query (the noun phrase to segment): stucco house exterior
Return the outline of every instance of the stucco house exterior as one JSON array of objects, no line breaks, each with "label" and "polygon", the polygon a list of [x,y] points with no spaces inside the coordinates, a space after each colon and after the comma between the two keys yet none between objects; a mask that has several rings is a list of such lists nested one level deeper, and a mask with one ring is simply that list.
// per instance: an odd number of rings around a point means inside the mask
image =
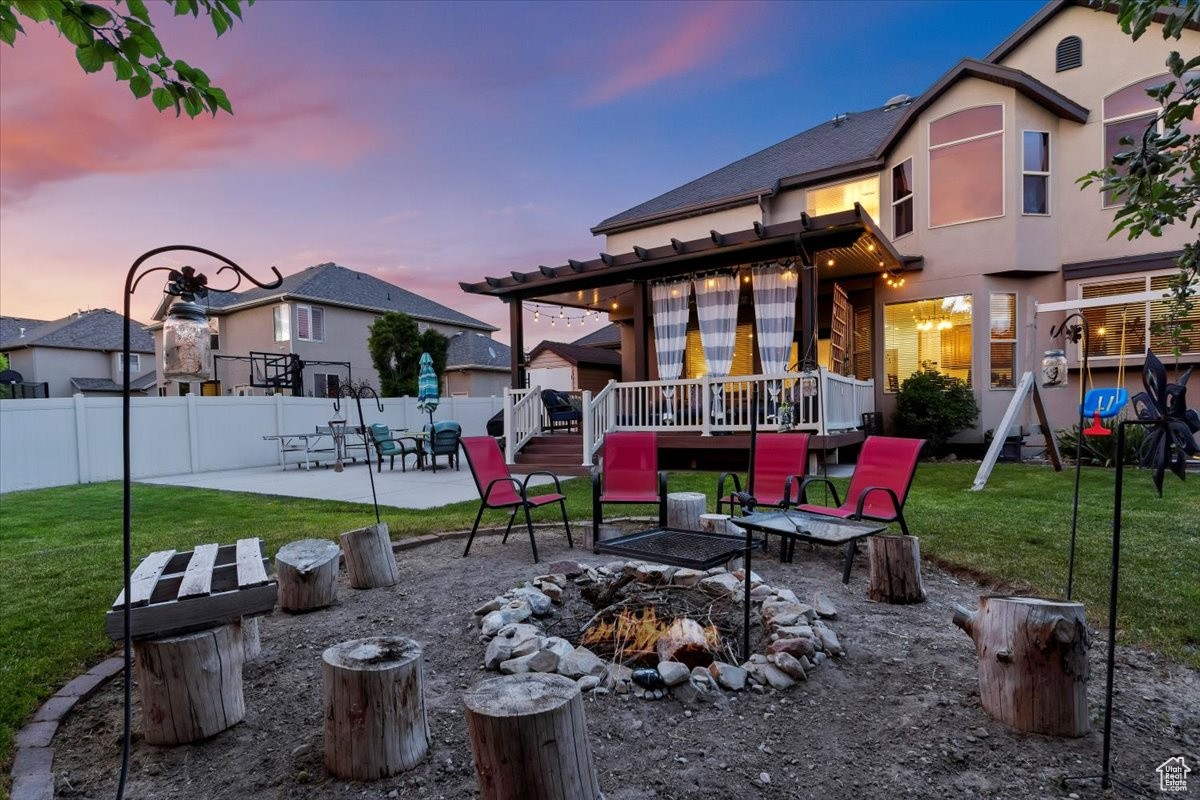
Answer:
[{"label": "stucco house exterior", "polygon": [[[520,352],[522,301],[603,310],[620,327],[623,382],[668,381],[670,392],[640,402],[659,406],[640,416],[595,414],[594,424],[611,429],[746,430],[745,420],[721,420],[711,405],[744,403],[730,378],[820,366],[821,423],[809,419],[818,433],[831,435],[830,410],[847,407],[839,427],[870,411],[890,422],[898,386],[921,367],[932,367],[967,381],[982,407],[980,420],[958,440],[979,443],[1003,416],[1021,374],[1036,369],[1044,350],[1064,346],[1049,335],[1066,312],[1037,314],[1036,305],[1165,289],[1180,248],[1197,234],[1181,224],[1156,237],[1108,239],[1115,207],[1096,189],[1079,190],[1077,178],[1110,162],[1121,138],[1152,123],[1156,104],[1144,90],[1163,81],[1167,52],[1200,53],[1200,29],[1188,28],[1180,41],[1165,41],[1153,30],[1135,42],[1122,32],[1111,9],[1097,11],[1076,0],[1053,0],[983,59],[963,58],[918,97],[899,96],[864,112],[831,114],[829,121],[607,218],[591,229],[605,240],[600,257],[461,285],[466,292],[492,295],[510,304],[515,352]],[[1139,368],[1148,345],[1164,355],[1170,348],[1149,329],[1164,303],[1088,307],[1096,381],[1111,383],[1123,358],[1129,385],[1140,384]],[[763,341],[764,286],[779,291],[772,319],[794,304],[794,326],[777,341]],[[718,382],[705,420],[678,422],[694,394],[688,381]],[[1046,393],[1055,427],[1070,426],[1079,388]],[[722,337],[699,331],[719,301],[721,334],[732,342],[732,356],[712,344]],[[1199,324],[1183,354],[1180,364],[1200,362]],[[513,362],[513,387],[523,387],[525,364]],[[585,461],[603,432],[585,444]]]},{"label": "stucco house exterior", "polygon": [[[76,312],[61,319],[50,321],[0,316],[0,351],[9,357],[9,368],[20,373],[25,383],[45,383],[48,397],[68,397],[78,394],[93,396],[115,396],[123,392],[124,366],[122,357],[124,317],[108,308]],[[131,330],[131,388],[137,396],[152,393],[156,385],[153,339],[141,323],[133,322]]]},{"label": "stucco house exterior", "polygon": [[[216,382],[204,386],[160,381],[162,394],[205,392],[216,394],[264,394],[269,390],[251,385],[262,382],[261,366],[249,362],[249,353],[294,354],[303,362],[303,395],[326,397],[346,380],[365,380],[378,389],[379,381],[367,348],[370,324],[385,312],[403,312],[416,321],[420,330],[434,329],[451,339],[442,391],[476,396],[500,393],[503,383],[497,366],[480,362],[479,351],[488,347],[461,347],[462,335],[486,340],[502,352],[500,365],[508,360],[508,349],[490,339],[495,327],[369,274],[326,262],[284,277],[281,286],[270,290],[258,288],[232,293],[212,292],[205,301],[212,331]],[[161,322],[167,311],[166,301],[156,311],[152,329],[157,362],[161,362]]]},{"label": "stucco house exterior", "polygon": [[502,396],[509,382],[510,350],[508,346],[493,339],[488,335],[475,330],[463,330],[451,336],[447,348],[447,366],[443,380],[446,395],[482,397]]}]

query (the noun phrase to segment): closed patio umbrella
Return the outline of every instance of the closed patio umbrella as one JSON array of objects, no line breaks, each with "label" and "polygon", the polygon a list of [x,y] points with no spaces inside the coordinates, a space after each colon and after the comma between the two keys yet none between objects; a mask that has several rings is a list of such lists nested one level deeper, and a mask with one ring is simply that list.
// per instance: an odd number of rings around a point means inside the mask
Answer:
[{"label": "closed patio umbrella", "polygon": [[[430,444],[432,444],[433,422],[433,414],[439,404],[439,393],[438,378],[434,369],[432,357],[426,352],[421,355],[419,362],[418,388],[417,405],[419,410],[428,412],[430,421]],[[436,472],[436,459],[433,459],[433,471]]]}]

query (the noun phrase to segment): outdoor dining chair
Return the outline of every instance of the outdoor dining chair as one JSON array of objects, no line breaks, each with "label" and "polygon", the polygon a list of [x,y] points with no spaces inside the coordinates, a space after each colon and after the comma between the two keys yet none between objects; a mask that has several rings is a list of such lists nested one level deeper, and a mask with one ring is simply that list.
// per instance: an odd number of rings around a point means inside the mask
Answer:
[{"label": "outdoor dining chair", "polygon": [[386,424],[376,423],[368,427],[369,438],[376,452],[377,460],[377,472],[381,472],[383,459],[387,456],[390,460],[389,468],[394,470],[394,463],[396,456],[401,458],[402,472],[406,472],[405,457],[409,455],[417,455],[417,465],[421,466],[421,454],[420,443],[413,437],[393,437],[390,429]]},{"label": "outdoor dining chair", "polygon": [[[826,477],[807,477],[800,485],[800,502],[798,510],[852,520],[867,519],[888,522],[898,521],[904,534],[909,533],[903,514],[903,509],[925,440],[879,436],[871,436],[866,438],[858,458],[844,502],[839,500],[836,489]],[[824,483],[832,493],[834,507],[809,504],[807,500],[807,489],[815,482]]]},{"label": "outdoor dining chair", "polygon": [[461,439],[461,425],[454,421],[440,421],[433,423],[431,427],[428,423],[424,426],[424,430],[428,437],[426,445],[426,453],[429,457],[432,465],[436,466],[436,457],[441,456],[446,456],[448,465],[453,464],[456,470],[460,469],[459,456],[459,446]]},{"label": "outdoor dining chair", "polygon": [[631,432],[613,432],[605,435],[600,467],[592,470],[593,496],[593,548],[598,544],[603,504],[657,504],[659,509],[659,526],[666,527],[667,472],[657,470],[657,441],[655,433]]},{"label": "outdoor dining chair", "polygon": [[[574,548],[559,477],[547,472],[532,472],[521,481],[511,475],[502,453],[495,439],[487,436],[461,438],[462,449],[466,454],[469,467],[481,498],[481,503],[464,551],[464,558],[469,554],[470,548],[484,511],[490,509],[512,509],[502,542],[506,543],[518,510],[523,510],[533,553],[534,563],[538,563],[538,552],[530,515],[530,509],[557,502],[560,506],[569,547]],[[554,480],[555,489],[554,493],[530,496],[527,484],[534,475],[546,475]]]},{"label": "outdoor dining chair", "polygon": [[[753,463],[754,485],[745,489],[753,494],[757,506],[761,506],[785,509],[800,502],[800,484],[806,471],[807,453],[810,438],[808,434],[776,433],[758,434]],[[728,505],[732,514],[741,505],[735,495],[744,490],[738,473],[722,473],[718,480],[716,512],[722,513],[723,506]],[[725,490],[726,481],[732,479],[733,492],[727,494]]]}]

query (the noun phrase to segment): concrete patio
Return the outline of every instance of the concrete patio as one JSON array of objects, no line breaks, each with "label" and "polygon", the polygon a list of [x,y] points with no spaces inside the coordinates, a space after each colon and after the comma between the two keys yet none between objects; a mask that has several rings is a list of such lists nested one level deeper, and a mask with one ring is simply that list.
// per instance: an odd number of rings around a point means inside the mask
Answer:
[{"label": "concrete patio", "polygon": [[[315,467],[307,471],[290,464],[286,470],[277,465],[142,479],[142,483],[205,488],[262,494],[363,503],[371,503],[371,488],[366,466],[362,461],[346,465],[340,473],[331,468]],[[461,470],[439,467],[437,472],[410,469],[406,472],[385,470],[374,474],[379,505],[415,509],[431,508],[463,501],[478,501],[479,494],[465,462]],[[538,486],[551,482],[546,476],[538,476],[531,481],[530,486]]]}]

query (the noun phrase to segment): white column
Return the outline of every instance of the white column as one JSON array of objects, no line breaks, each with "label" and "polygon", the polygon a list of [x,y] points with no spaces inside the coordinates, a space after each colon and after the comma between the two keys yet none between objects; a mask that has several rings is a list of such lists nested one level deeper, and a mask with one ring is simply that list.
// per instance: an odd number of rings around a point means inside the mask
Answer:
[{"label": "white column", "polygon": [[582,419],[581,427],[582,433],[582,466],[589,467],[593,465],[591,456],[595,425],[594,412],[592,408],[592,393],[588,390],[583,390],[581,397]]},{"label": "white column", "polygon": [[78,484],[91,483],[90,458],[86,427],[87,408],[86,399],[83,395],[79,394],[73,396],[78,469]]},{"label": "white column", "polygon": [[196,406],[196,396],[193,392],[186,395],[186,405],[187,425],[189,442],[190,472],[194,474],[200,471],[198,424]]}]

